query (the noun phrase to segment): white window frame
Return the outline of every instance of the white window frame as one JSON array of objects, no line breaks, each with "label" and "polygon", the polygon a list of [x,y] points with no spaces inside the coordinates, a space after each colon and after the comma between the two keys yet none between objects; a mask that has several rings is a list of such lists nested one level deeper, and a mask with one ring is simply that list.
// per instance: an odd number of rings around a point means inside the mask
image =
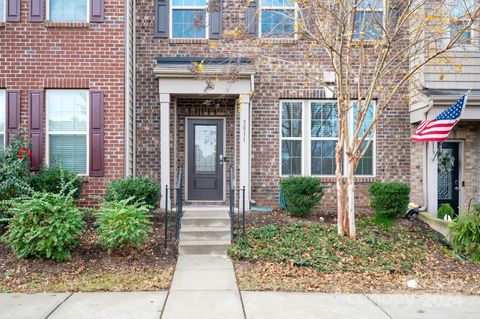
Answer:
[{"label": "white window frame", "polygon": [[[478,31],[478,22],[474,23],[470,31],[471,35],[470,41],[472,42],[456,46],[451,49],[453,51],[478,51],[478,46],[480,38],[480,35]],[[448,23],[444,32],[445,36],[444,46],[447,46],[451,39],[451,33],[450,33],[452,24]],[[453,0],[448,0],[448,7],[446,8],[448,12],[444,14],[450,19],[452,18],[451,13],[451,7]],[[480,1],[476,0],[472,0],[473,4],[473,7],[480,6]],[[469,0],[464,0],[467,1]]]},{"label": "white window frame", "polygon": [[[3,107],[0,111],[0,116],[3,116],[4,123],[3,134],[3,143],[4,147],[6,146],[7,138],[7,127],[6,108],[6,90],[4,89],[0,89],[0,91],[4,92],[4,99],[3,103],[4,103]],[[3,0],[0,0],[1,1]]]},{"label": "white window frame", "polygon": [[89,0],[85,0],[87,3],[86,11],[86,15],[85,20],[78,21],[64,20],[56,20],[52,21],[50,15],[51,0],[47,0],[46,3],[46,20],[51,22],[58,23],[89,23],[90,21],[90,2]]},{"label": "white window frame", "polygon": [[[209,20],[210,18],[208,9],[209,1],[207,0],[205,6],[174,6],[173,4],[173,0],[169,0],[169,38],[171,39],[186,40],[205,39],[209,40],[209,29],[210,25]],[[176,10],[205,10],[205,37],[195,38],[177,38],[173,37],[173,11]]]},{"label": "white window frame", "polygon": [[[312,174],[311,169],[311,149],[312,141],[321,140],[326,140],[338,141],[338,138],[320,138],[311,136],[311,122],[312,118],[311,109],[311,104],[315,102],[328,103],[337,103],[337,100],[327,99],[307,99],[303,100],[299,99],[281,99],[278,104],[279,110],[279,177],[284,178],[292,176],[283,174],[282,169],[282,141],[287,140],[301,140],[302,150],[301,175],[292,175],[295,176],[311,176],[321,178],[332,178],[336,175],[322,175]],[[288,103],[291,102],[302,102],[302,137],[293,138],[282,136],[282,103]],[[376,177],[377,171],[377,130],[372,131],[371,144],[373,154],[372,159],[372,175],[361,175],[355,174],[355,177],[362,178],[372,178]],[[349,132],[349,137],[352,141],[354,132],[354,121],[353,107],[351,107],[348,114]],[[343,159],[343,165],[344,169],[343,176],[346,176],[347,160],[346,154],[344,152]],[[372,100],[374,109],[373,111],[376,115],[376,101]],[[352,105],[357,101],[351,101]]]},{"label": "white window frame", "polygon": [[[381,10],[377,8],[365,7],[367,8],[361,8],[357,7],[357,13],[360,12],[382,12],[382,23],[383,27],[385,27],[387,18],[385,13],[386,7],[386,0],[382,0],[383,6]],[[364,41],[369,42],[374,42],[380,40],[383,36],[383,32],[381,32],[380,37],[373,39],[364,39]],[[353,36],[353,40],[355,41],[359,41],[360,39]],[[355,34],[355,29],[351,31]]]},{"label": "white window frame", "polygon": [[[259,38],[261,38],[275,41],[276,40],[296,40],[298,37],[298,33],[295,29],[295,25],[297,25],[298,17],[298,6],[297,2],[292,0],[293,2],[293,6],[264,6],[262,0],[259,0],[258,21],[258,32]],[[263,36],[262,29],[262,11],[266,10],[278,10],[276,11],[282,10],[286,11],[290,10],[294,10],[294,19],[293,24],[294,28],[292,37],[273,37]]]},{"label": "white window frame", "polygon": [[[50,166],[50,135],[86,135],[86,169],[85,174],[77,173],[78,176],[89,176],[89,172],[90,164],[89,166],[90,152],[90,95],[87,89],[47,89],[45,92],[45,110],[46,128],[45,141],[46,145],[45,158],[45,162],[47,166]],[[53,92],[56,91],[87,91],[87,124],[86,131],[82,132],[78,131],[54,131],[50,132],[49,127],[49,109],[48,98],[49,92]]]},{"label": "white window frame", "polygon": [[[305,125],[306,119],[305,105],[304,101],[300,100],[280,100],[279,107],[280,112],[279,113],[279,136],[280,142],[279,147],[280,176],[284,177],[293,176],[301,176],[299,175],[283,175],[282,168],[282,151],[283,141],[301,141],[301,154],[302,158],[301,163],[301,175],[305,175],[305,158],[304,160],[306,147],[305,145],[306,141]],[[302,136],[300,137],[283,137],[282,126],[283,112],[282,103],[302,103],[302,126],[301,130]]]}]

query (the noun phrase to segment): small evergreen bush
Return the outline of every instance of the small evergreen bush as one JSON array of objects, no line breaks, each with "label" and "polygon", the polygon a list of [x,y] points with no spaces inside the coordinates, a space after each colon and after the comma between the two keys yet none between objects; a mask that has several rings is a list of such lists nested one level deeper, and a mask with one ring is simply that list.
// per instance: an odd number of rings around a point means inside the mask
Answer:
[{"label": "small evergreen bush", "polygon": [[69,259],[71,255],[71,251],[76,245],[85,224],[83,220],[83,215],[76,206],[73,198],[50,193],[35,193],[33,196],[13,199],[11,209],[14,214],[5,234],[2,238],[5,243],[12,248],[17,256],[21,258],[33,257],[58,261],[63,261]]},{"label": "small evergreen bush", "polygon": [[472,261],[480,262],[480,215],[474,211],[468,211],[456,218],[455,218],[450,226],[453,236],[453,246],[456,253],[462,255],[469,256]]},{"label": "small evergreen bush", "polygon": [[29,181],[32,188],[38,192],[48,192],[56,194],[70,195],[76,199],[79,199],[83,185],[83,178],[74,172],[59,166],[50,166],[52,167],[42,166],[41,170],[36,174],[32,174]]},{"label": "small evergreen bush", "polygon": [[311,212],[312,208],[318,204],[324,195],[323,188],[318,178],[308,177],[289,177],[281,181],[281,185],[286,202],[287,210],[292,216],[301,217],[307,217]]},{"label": "small evergreen bush", "polygon": [[157,207],[160,196],[160,186],[154,181],[145,177],[135,177],[137,178],[120,179],[111,181],[107,186],[105,201],[119,201],[129,199],[133,197],[133,203],[143,203],[153,208]]},{"label": "small evergreen bush", "polygon": [[376,182],[371,184],[368,190],[372,197],[371,200],[371,206],[375,209],[376,215],[375,221],[379,224],[386,225],[390,224],[389,222],[405,213],[408,207],[410,191],[410,187],[407,183],[391,182],[384,183],[380,182]]},{"label": "small evergreen bush", "polygon": [[103,247],[107,249],[109,253],[113,250],[137,248],[144,244],[152,230],[152,224],[149,213],[150,207],[137,203],[129,204],[132,199],[108,202],[104,202],[96,214],[97,220],[97,232],[99,236],[99,240]]},{"label": "small evergreen bush", "polygon": [[455,214],[454,210],[450,204],[446,203],[445,203],[441,205],[438,211],[437,218],[441,219],[443,220],[445,216],[448,216],[453,219]]}]

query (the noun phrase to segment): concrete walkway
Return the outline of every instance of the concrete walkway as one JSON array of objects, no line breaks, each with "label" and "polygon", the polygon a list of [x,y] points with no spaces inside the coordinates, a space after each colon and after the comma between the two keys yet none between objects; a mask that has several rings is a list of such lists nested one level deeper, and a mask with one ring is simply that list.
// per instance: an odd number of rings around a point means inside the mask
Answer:
[{"label": "concrete walkway", "polygon": [[232,261],[227,256],[221,255],[180,255],[178,259],[177,264],[169,294],[167,300],[162,319],[189,319],[193,318],[224,319],[241,319],[245,318],[243,311],[240,295],[237,285]]},{"label": "concrete walkway", "polygon": [[[332,318],[365,319],[414,319],[473,319],[480,318],[480,296],[421,295],[366,295],[360,294],[352,295],[309,293],[257,292],[241,292],[242,303],[238,292],[227,289],[223,291],[206,289],[197,291],[183,290],[171,291],[167,299],[167,292],[119,293],[37,294],[33,295],[21,294],[0,294],[0,319],[119,319],[200,318],[204,319],[217,318],[244,318],[242,305],[247,319],[328,319]],[[209,314],[201,313],[204,308],[211,308]]]}]

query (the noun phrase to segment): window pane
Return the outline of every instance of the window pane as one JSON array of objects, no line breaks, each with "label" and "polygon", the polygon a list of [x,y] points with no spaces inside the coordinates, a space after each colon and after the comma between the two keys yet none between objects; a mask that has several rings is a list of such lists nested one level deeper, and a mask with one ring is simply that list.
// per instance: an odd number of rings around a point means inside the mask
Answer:
[{"label": "window pane", "polygon": [[[359,134],[359,138],[363,137],[367,131],[369,127],[373,121],[375,114],[375,105],[372,101],[367,111],[367,114],[365,115],[363,123],[361,124],[361,128]],[[357,105],[359,105],[355,102],[353,110],[354,124],[353,131],[355,131],[357,123],[357,112],[358,108]],[[373,131],[371,131],[368,136],[369,137],[373,137]],[[363,112],[363,110],[360,111]]]},{"label": "window pane", "polygon": [[382,34],[381,26],[383,23],[383,11],[357,11],[355,18],[355,22],[354,39],[360,39],[362,32],[363,34],[363,40],[376,40],[380,38]]},{"label": "window pane", "polygon": [[80,90],[76,91],[72,90],[49,90],[47,93],[48,117],[49,131],[60,131],[83,132],[87,131],[88,94],[88,91],[84,90]]},{"label": "window pane", "polygon": [[87,139],[86,135],[51,135],[49,138],[49,142],[50,154],[49,152],[50,165],[55,166],[63,165],[64,168],[72,170],[77,173],[81,174],[85,174],[87,170],[87,145],[86,141]]},{"label": "window pane", "polygon": [[303,102],[282,102],[282,137],[302,137],[302,110]]},{"label": "window pane", "polygon": [[295,175],[301,175],[302,152],[301,141],[294,141],[288,140],[290,141],[282,141],[282,175],[288,176]]},{"label": "window pane", "polygon": [[363,0],[363,1],[359,3],[357,8],[360,9],[375,10],[379,10],[383,9],[384,5],[384,0]]},{"label": "window pane", "polygon": [[[360,159],[357,167],[355,171],[355,175],[373,175],[373,148],[374,144],[375,143],[371,142],[366,152],[362,158]],[[362,146],[361,151],[362,152],[366,145],[367,145],[368,141],[365,141]]]},{"label": "window pane", "polygon": [[262,6],[267,6],[284,7],[294,7],[295,4],[293,0],[263,0],[262,2]]},{"label": "window pane", "polygon": [[0,148],[3,148],[4,146],[4,141],[5,137],[3,133],[1,134],[0,135]]},{"label": "window pane", "polygon": [[[467,21],[459,20],[450,24],[450,37],[452,38],[458,33],[467,25]],[[469,28],[461,34],[456,43],[458,45],[463,44],[467,44],[471,43],[472,37],[472,30]]]},{"label": "window pane", "polygon": [[312,119],[311,128],[311,137],[338,137],[338,111],[336,103],[330,102],[312,102],[311,105],[311,115]]},{"label": "window pane", "polygon": [[173,6],[177,6],[181,7],[182,6],[188,7],[199,6],[206,6],[206,0],[173,0],[172,3]]},{"label": "window pane", "polygon": [[294,36],[294,10],[262,10],[261,17],[261,23],[262,37],[277,38],[286,38]]},{"label": "window pane", "polygon": [[87,21],[87,0],[50,0],[50,19],[53,21]]},{"label": "window pane", "polygon": [[6,0],[0,0],[0,22],[3,22],[5,19],[5,4]]},{"label": "window pane", "polygon": [[335,175],[336,166],[335,157],[335,149],[338,141],[312,141],[311,158],[311,170],[313,175]]},{"label": "window pane", "polygon": [[194,10],[174,9],[172,15],[173,23],[173,34],[172,32],[174,38],[206,38],[206,19],[206,10]]},{"label": "window pane", "polygon": [[217,164],[217,125],[196,125],[194,132],[195,156],[195,169],[196,173],[216,173]]}]

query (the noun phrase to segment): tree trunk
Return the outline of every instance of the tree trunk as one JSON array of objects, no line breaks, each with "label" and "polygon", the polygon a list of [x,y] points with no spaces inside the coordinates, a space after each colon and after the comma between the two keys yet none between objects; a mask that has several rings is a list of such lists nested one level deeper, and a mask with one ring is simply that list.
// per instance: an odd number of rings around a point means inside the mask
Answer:
[{"label": "tree trunk", "polygon": [[343,176],[336,176],[337,192],[337,205],[338,213],[337,211],[338,218],[337,222],[338,228],[338,234],[342,236],[348,236],[354,239],[356,238],[355,211],[355,193],[354,170],[355,164],[348,160],[347,175],[345,179]]},{"label": "tree trunk", "polygon": [[356,164],[349,160],[348,171],[346,183],[348,208],[345,214],[348,215],[348,235],[352,238],[356,238],[355,214],[355,197],[354,186],[355,188],[354,173]]},{"label": "tree trunk", "polygon": [[346,192],[344,187],[342,163],[343,161],[343,148],[339,145],[337,145],[336,154],[336,179],[337,201],[337,225],[338,235],[345,236],[344,220],[345,204],[345,200],[344,202]]}]

